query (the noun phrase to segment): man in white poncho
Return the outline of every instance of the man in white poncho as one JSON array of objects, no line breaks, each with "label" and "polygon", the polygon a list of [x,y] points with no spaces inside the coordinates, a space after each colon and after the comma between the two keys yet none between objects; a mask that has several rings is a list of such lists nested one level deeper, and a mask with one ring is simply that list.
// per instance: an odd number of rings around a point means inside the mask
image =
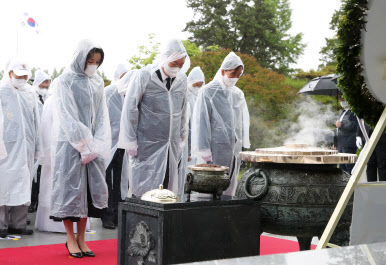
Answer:
[{"label": "man in white poncho", "polygon": [[26,82],[31,73],[29,68],[25,61],[15,57],[10,63],[2,81],[0,88],[0,237],[5,237],[8,233],[28,235],[34,232],[26,228],[28,208],[31,197],[31,187],[33,164],[39,148],[38,134],[39,124],[39,117],[36,99],[34,94]]},{"label": "man in white poncho", "polygon": [[[40,70],[35,71],[35,76],[32,87],[35,92],[36,99],[38,103],[39,116],[41,120],[43,109],[44,104],[50,95],[49,94],[49,89],[51,82],[51,77],[46,73]],[[37,210],[38,202],[39,191],[41,170],[41,165],[38,164],[38,161],[35,161],[33,176],[34,175],[32,186],[31,197],[31,204],[29,208],[29,212],[33,212]]]},{"label": "man in white poncho", "polygon": [[132,176],[130,186],[134,195],[139,196],[152,189],[158,188],[161,183],[167,188],[176,192],[178,191],[178,164],[183,146],[187,139],[188,131],[187,114],[187,100],[186,95],[187,85],[186,76],[181,70],[187,57],[187,51],[180,40],[171,40],[163,50],[158,63],[144,67],[138,71],[130,82],[123,108],[119,141],[119,147],[127,150],[132,158],[131,168]]},{"label": "man in white poncho", "polygon": [[247,106],[243,92],[235,86],[237,82],[244,70],[244,66],[239,56],[232,52],[227,55],[222,64],[214,79],[200,90],[194,109],[192,121],[192,156],[196,158],[203,158],[206,162],[229,167],[229,174],[231,178],[231,184],[224,194],[234,196],[241,162],[239,154],[243,147],[250,148],[249,133],[249,115]]},{"label": "man in white poncho", "polygon": [[125,64],[119,64],[114,75],[115,82],[105,88],[106,100],[109,113],[111,129],[112,143],[111,155],[109,160],[106,164],[106,182],[108,186],[109,193],[108,208],[103,209],[102,222],[103,227],[109,229],[114,229],[118,222],[118,203],[126,198],[128,191],[129,182],[128,179],[129,177],[124,170],[122,175],[122,167],[127,167],[128,160],[123,149],[118,148],[118,142],[122,110],[125,94],[132,76],[138,70],[129,70]]}]

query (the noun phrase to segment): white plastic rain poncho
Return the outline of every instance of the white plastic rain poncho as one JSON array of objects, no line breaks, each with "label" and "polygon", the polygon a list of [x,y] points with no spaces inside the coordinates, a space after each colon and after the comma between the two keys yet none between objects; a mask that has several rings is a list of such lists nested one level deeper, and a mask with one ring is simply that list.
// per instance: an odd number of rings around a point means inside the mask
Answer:
[{"label": "white plastic rain poncho", "polygon": [[182,185],[179,185],[179,189],[178,193],[183,195],[186,176],[189,171],[187,167],[190,165],[195,165],[198,159],[194,158],[189,162],[188,161],[189,157],[191,157],[191,119],[198,94],[200,87],[192,87],[193,84],[202,82],[205,86],[205,77],[203,72],[200,67],[196,67],[192,69],[187,78],[188,90],[187,89],[188,109],[189,131],[188,142],[185,146],[182,154],[181,161],[179,165],[179,183],[182,183]]},{"label": "white plastic rain poncho", "polygon": [[[200,87],[193,87],[193,83],[194,84],[202,82],[203,84],[202,86],[206,85],[205,84],[205,77],[203,72],[200,67],[196,67],[191,70],[191,71],[188,76],[187,81],[188,79],[188,87],[187,94],[190,110],[189,116],[191,120],[191,118],[193,114],[194,108],[198,95],[198,93],[200,89]],[[191,136],[191,132],[190,132],[189,133],[189,139]],[[189,155],[191,155],[191,150],[189,150]],[[188,144],[190,144],[189,149],[191,148],[191,143]],[[191,126],[189,126],[190,131],[191,130]]]},{"label": "white plastic rain poncho", "polygon": [[234,195],[236,187],[239,170],[241,163],[239,153],[243,147],[250,148],[249,135],[249,116],[244,94],[237,86],[227,87],[224,83],[221,70],[231,70],[243,65],[242,61],[234,52],[227,55],[214,79],[200,90],[193,113],[192,122],[192,156],[197,158],[212,157],[212,163],[217,165],[228,166],[231,179],[231,185],[224,194],[230,195]]},{"label": "white plastic rain poncho", "polygon": [[51,164],[51,152],[52,134],[53,118],[55,110],[55,102],[52,96],[45,103],[42,114],[40,126],[41,144],[42,153],[38,160],[42,166],[41,173],[40,187],[39,198],[39,203],[38,207],[48,208],[49,210],[51,199],[52,187]]},{"label": "white plastic rain poncho", "polygon": [[168,63],[187,57],[186,51],[181,41],[172,39],[167,45],[161,54],[157,64],[140,69],[134,76],[129,85],[128,93],[125,98],[122,115],[119,147],[135,153],[137,150],[137,155],[132,157],[131,166],[132,178],[130,185],[133,194],[139,196],[148,191],[157,188],[164,181],[167,163],[169,167],[169,182],[168,189],[178,192],[178,164],[181,154],[182,146],[187,138],[187,118],[186,114],[187,106],[186,92],[187,88],[187,78],[183,72],[179,71],[172,84],[169,91],[163,82],[158,77],[156,71],[163,67],[167,67]]},{"label": "white plastic rain poncho", "polygon": [[[41,171],[39,194],[39,202],[35,222],[35,228],[40,231],[59,232],[65,233],[66,231],[63,223],[54,221],[49,218],[50,214],[50,209],[52,190],[51,158],[51,148],[52,130],[54,111],[56,107],[53,97],[49,97],[45,102],[40,124],[41,154],[39,161],[42,166]],[[86,229],[90,229],[90,222],[88,218]],[[74,231],[76,234],[77,226],[74,222]]]},{"label": "white plastic rain poncho", "polygon": [[[99,209],[107,208],[108,193],[105,178],[105,160],[109,159],[111,150],[111,131],[104,91],[104,81],[96,74],[89,77],[85,73],[86,58],[90,50],[96,47],[91,41],[85,40],[80,42],[70,65],[62,75],[56,79],[52,88],[56,107],[54,115],[53,133],[53,141],[51,149],[52,159],[53,188],[51,199],[51,215],[58,218],[73,217],[86,218],[88,213],[87,202],[87,184],[88,184],[93,206]],[[81,155],[97,156],[94,160],[82,166]]]},{"label": "white plastic rain poncho", "polygon": [[131,70],[130,69],[130,68],[128,64],[118,64],[117,68],[114,74],[114,82],[116,82],[120,80],[122,78],[120,78],[122,74],[126,73]]},{"label": "white plastic rain poncho", "polygon": [[[119,81],[105,88],[106,100],[109,113],[111,129],[112,143],[111,154],[109,159],[106,164],[106,170],[111,162],[115,154],[118,147],[118,143],[122,110],[124,100],[124,96],[128,87],[130,81],[132,77],[138,70],[129,70]],[[129,177],[128,173],[124,174],[121,174],[121,191],[122,199],[125,199],[128,193],[128,189]],[[125,151],[125,156],[123,160],[123,168],[127,168],[129,160]]]},{"label": "white plastic rain poncho", "polygon": [[35,79],[34,77],[33,87],[36,92],[36,96],[39,108],[39,112],[40,116],[41,117],[43,109],[43,104],[41,101],[39,96],[41,96],[44,103],[49,96],[48,89],[43,89],[43,91],[39,89],[39,85],[45,81],[47,80],[51,81],[51,77],[46,73],[40,70],[37,70],[35,73]]},{"label": "white plastic rain poncho", "polygon": [[[39,146],[38,136],[39,122],[39,117],[36,99],[34,94],[27,84],[17,89],[12,85],[7,71],[5,72],[0,89],[0,186],[0,206],[5,205],[10,206],[29,205],[31,197],[31,192],[32,174],[34,159],[37,154]],[[22,64],[22,60],[15,58],[10,63],[8,69],[12,69],[18,65],[22,66],[29,72],[28,65]]]}]

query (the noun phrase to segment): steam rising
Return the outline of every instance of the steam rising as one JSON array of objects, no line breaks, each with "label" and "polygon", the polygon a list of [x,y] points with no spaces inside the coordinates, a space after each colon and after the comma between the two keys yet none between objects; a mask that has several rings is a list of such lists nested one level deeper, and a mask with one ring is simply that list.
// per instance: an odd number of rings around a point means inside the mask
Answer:
[{"label": "steam rising", "polygon": [[315,101],[312,98],[308,97],[303,101],[297,104],[297,112],[298,118],[297,123],[291,124],[289,131],[289,138],[285,140],[285,144],[307,144],[311,147],[331,147],[334,139],[334,126],[338,116],[332,111],[330,106],[323,105]]}]

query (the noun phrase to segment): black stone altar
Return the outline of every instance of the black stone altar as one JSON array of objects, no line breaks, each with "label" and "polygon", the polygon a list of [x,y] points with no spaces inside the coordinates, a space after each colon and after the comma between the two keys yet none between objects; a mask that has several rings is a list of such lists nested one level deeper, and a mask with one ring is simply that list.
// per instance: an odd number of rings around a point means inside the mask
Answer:
[{"label": "black stone altar", "polygon": [[187,203],[183,197],[182,202],[167,204],[143,201],[138,198],[127,198],[125,202],[119,204],[118,253],[118,264],[135,265],[171,264],[229,258],[259,255],[260,243],[260,207],[258,202],[252,200],[240,199],[223,195],[221,200],[214,200],[206,195],[192,194],[191,201]]}]

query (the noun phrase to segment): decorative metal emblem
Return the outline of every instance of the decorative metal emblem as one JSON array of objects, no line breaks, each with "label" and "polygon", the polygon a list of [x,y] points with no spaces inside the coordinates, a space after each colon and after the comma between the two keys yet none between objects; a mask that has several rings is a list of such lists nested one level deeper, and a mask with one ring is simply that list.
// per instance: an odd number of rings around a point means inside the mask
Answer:
[{"label": "decorative metal emblem", "polygon": [[129,235],[130,241],[130,245],[127,250],[127,254],[133,257],[139,257],[138,261],[138,265],[144,265],[146,259],[149,262],[156,263],[156,253],[153,249],[155,245],[153,236],[149,229],[148,225],[144,221],[140,221],[136,226],[136,227],[131,230]]}]

